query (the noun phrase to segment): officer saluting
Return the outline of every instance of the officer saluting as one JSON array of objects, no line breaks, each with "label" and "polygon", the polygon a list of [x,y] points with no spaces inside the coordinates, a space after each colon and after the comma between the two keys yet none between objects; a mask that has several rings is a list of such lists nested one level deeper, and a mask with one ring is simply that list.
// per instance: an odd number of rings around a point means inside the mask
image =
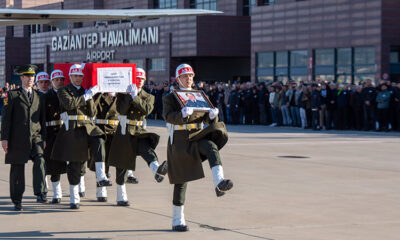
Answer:
[{"label": "officer saluting", "polygon": [[111,182],[107,178],[105,172],[105,158],[104,139],[105,135],[103,131],[92,122],[92,118],[96,116],[96,109],[92,98],[97,92],[98,87],[95,86],[86,91],[82,88],[83,75],[82,66],[78,64],[71,65],[69,73],[71,79],[71,83],[59,89],[57,93],[62,110],[61,119],[64,123],[59,132],[56,138],[52,152],[51,158],[58,161],[69,162],[67,166],[67,173],[70,186],[70,209],[78,209],[80,201],[79,189],[79,185],[81,177],[81,167],[88,159],[88,148],[95,159],[97,186],[111,186]]},{"label": "officer saluting", "polygon": [[[185,221],[184,214],[184,207],[187,182],[199,179],[204,177],[204,173],[202,167],[202,161],[208,159],[210,167],[212,171],[214,185],[217,197],[224,195],[226,191],[230,190],[233,186],[232,180],[224,179],[222,164],[220,157],[219,151],[226,143],[228,138],[225,126],[223,122],[218,122],[218,109],[210,109],[209,112],[194,112],[193,108],[187,107],[181,108],[174,95],[171,93],[163,97],[163,117],[167,123],[170,134],[167,151],[168,163],[168,175],[171,184],[174,184],[173,203],[172,230],[177,231],[188,231]],[[181,90],[191,90],[193,83],[194,72],[191,66],[187,64],[180,64],[176,70],[176,79]],[[202,129],[203,123],[209,123],[208,128]]]},{"label": "officer saluting", "polygon": [[146,79],[145,71],[140,68],[136,68],[136,80],[137,84],[130,85],[130,94],[117,94],[117,109],[120,114],[119,119],[119,126],[111,144],[109,160],[111,166],[116,166],[117,198],[117,204],[120,206],[129,206],[125,185],[128,169],[135,170],[135,160],[137,155],[141,156],[147,163],[154,175],[157,182],[161,182],[164,178],[167,172],[167,168],[166,161],[159,165],[157,156],[154,150],[159,141],[159,136],[154,133],[150,133],[145,130],[144,122],[146,117],[151,113],[154,107],[154,96],[145,92],[142,88]]},{"label": "officer saluting", "polygon": [[[66,162],[62,162],[51,159],[51,154],[54,143],[57,135],[62,125],[62,122],[60,118],[61,110],[59,100],[57,96],[57,92],[60,87],[64,86],[65,78],[61,70],[54,70],[51,74],[51,79],[53,88],[48,90],[44,97],[45,101],[46,117],[46,147],[44,151],[44,156],[46,163],[46,174],[51,176],[52,187],[54,193],[53,198],[51,203],[56,204],[61,202],[62,195],[62,191],[60,181],[60,174],[66,173]],[[38,77],[38,83],[45,80]]]},{"label": "officer saluting", "polygon": [[29,159],[33,160],[33,183],[34,193],[37,197],[37,201],[42,203],[47,202],[45,195],[46,190],[45,183],[45,174],[43,153],[45,136],[45,117],[44,104],[43,100],[36,91],[32,89],[35,77],[36,66],[32,65],[24,65],[14,69],[20,76],[22,86],[21,88],[9,91],[7,96],[4,100],[4,105],[2,113],[1,136],[2,146],[6,154],[5,159],[5,164],[11,164],[10,173],[10,197],[15,206],[14,209],[18,211],[22,211],[22,198],[25,188],[25,176],[24,172],[25,164]]}]

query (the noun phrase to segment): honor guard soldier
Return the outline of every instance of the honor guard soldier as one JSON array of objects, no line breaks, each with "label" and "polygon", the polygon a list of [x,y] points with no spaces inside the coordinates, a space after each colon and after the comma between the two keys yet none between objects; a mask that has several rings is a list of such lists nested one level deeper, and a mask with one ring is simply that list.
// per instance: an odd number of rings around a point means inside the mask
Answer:
[{"label": "honor guard soldier", "polygon": [[[106,158],[105,163],[105,171],[107,176],[109,177],[109,168],[108,159],[111,143],[114,135],[117,129],[118,123],[119,123],[118,118],[119,115],[117,111],[117,99],[114,93],[99,93],[94,96],[94,100],[97,111],[95,122],[98,127],[106,134],[105,147],[105,154]],[[105,186],[98,186],[96,190],[96,197],[99,202],[107,202],[107,191]],[[95,163],[93,158],[90,158],[89,164],[89,168],[93,171],[95,171]]]},{"label": "honor guard soldier", "polygon": [[36,66],[32,65],[24,65],[15,69],[15,72],[20,75],[22,87],[8,92],[4,100],[4,106],[2,112],[1,134],[2,146],[5,152],[5,164],[11,164],[10,173],[10,195],[11,199],[14,204],[14,209],[18,211],[22,211],[22,199],[25,188],[25,164],[30,158],[33,162],[33,183],[34,193],[37,197],[37,202],[45,203],[47,200],[45,194],[47,190],[45,186],[45,162],[43,156],[43,150],[45,146],[45,115],[44,102],[38,93],[32,88],[34,83]]},{"label": "honor guard soldier", "polygon": [[[61,202],[62,195],[62,191],[60,181],[60,174],[66,173],[66,162],[56,161],[51,158],[51,154],[54,143],[57,135],[63,123],[61,119],[60,120],[61,109],[59,101],[57,94],[58,89],[64,85],[65,78],[61,70],[54,70],[51,74],[52,89],[48,90],[44,97],[45,101],[46,117],[46,147],[44,151],[44,156],[46,163],[46,175],[51,175],[51,181],[54,195],[51,203],[56,204]],[[39,73],[37,79],[39,79]],[[42,80],[38,80],[38,84],[39,82]]]},{"label": "honor guard soldier", "polygon": [[[220,197],[233,187],[232,181],[224,178],[223,170],[221,161],[219,151],[226,143],[228,139],[227,131],[223,122],[218,122],[218,109],[213,108],[206,112],[194,112],[193,108],[187,107],[182,108],[172,92],[163,98],[163,116],[166,122],[170,134],[169,138],[167,151],[168,167],[168,174],[171,184],[174,184],[172,230],[177,231],[188,231],[184,216],[184,207],[187,182],[199,179],[204,177],[202,165],[202,161],[208,159],[212,173],[214,186],[217,196]],[[181,90],[191,90],[193,83],[194,72],[191,66],[187,64],[180,64],[176,70],[176,79]],[[209,124],[208,128],[202,129],[203,123]]]},{"label": "honor guard soldier", "polygon": [[157,182],[161,182],[164,178],[167,172],[167,168],[166,161],[159,165],[157,156],[154,150],[158,144],[159,140],[159,136],[154,133],[150,133],[145,130],[145,117],[151,113],[154,107],[154,96],[145,92],[142,88],[146,79],[145,71],[140,68],[136,68],[136,80],[137,84],[131,84],[129,88],[129,94],[118,94],[117,99],[117,109],[119,113],[119,125],[116,133],[113,139],[111,146],[109,159],[110,165],[116,167],[117,197],[117,204],[120,206],[129,206],[125,184],[127,176],[127,169],[135,170],[136,156],[140,156],[145,160],[152,171]]},{"label": "honor guard soldier", "polygon": [[70,209],[78,209],[80,201],[79,189],[79,185],[81,177],[81,166],[89,159],[88,148],[95,161],[97,186],[111,186],[111,182],[107,178],[105,172],[105,156],[104,139],[105,135],[103,131],[93,123],[92,119],[96,114],[96,109],[92,98],[98,92],[98,86],[95,86],[85,91],[81,85],[83,80],[83,71],[82,66],[78,64],[71,65],[69,73],[71,83],[60,88],[57,93],[62,110],[61,117],[63,124],[56,138],[52,152],[51,158],[59,161],[68,162],[67,167],[67,173],[70,186]]},{"label": "honor guard soldier", "polygon": [[35,84],[37,85],[39,93],[46,94],[50,88],[51,84],[49,75],[45,72],[39,72],[36,76],[36,80]]}]

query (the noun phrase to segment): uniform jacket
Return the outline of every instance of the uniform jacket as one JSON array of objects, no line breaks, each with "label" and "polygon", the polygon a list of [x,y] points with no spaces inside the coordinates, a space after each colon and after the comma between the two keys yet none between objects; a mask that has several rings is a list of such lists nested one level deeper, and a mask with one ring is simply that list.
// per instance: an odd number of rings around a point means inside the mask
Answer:
[{"label": "uniform jacket", "polygon": [[209,139],[215,143],[218,147],[219,150],[225,145],[228,139],[227,131],[223,122],[218,122],[218,116],[211,122],[207,113],[203,112],[195,112],[190,116],[184,119],[181,114],[181,108],[178,102],[172,93],[163,97],[163,117],[168,124],[178,125],[194,123],[206,123],[210,125],[204,129],[182,130],[175,130],[173,134],[173,144],[168,140],[167,156],[168,160],[168,171],[169,179],[171,184],[178,184],[199,179],[204,177],[204,173],[202,167],[202,161],[206,159],[205,156],[201,156],[198,150],[198,146],[197,142],[202,139]]},{"label": "uniform jacket", "polygon": [[1,137],[1,140],[8,140],[8,152],[5,157],[5,164],[24,164],[30,159],[38,154],[43,154],[43,142],[46,136],[44,102],[42,97],[34,90],[32,92],[32,103],[29,99],[22,87],[21,88],[9,91],[7,97],[5,98],[4,105],[2,112]]},{"label": "uniform jacket", "polygon": [[[145,139],[149,141],[151,148],[155,149],[159,141],[159,135],[153,133],[147,132],[143,126],[129,125],[126,126],[126,134],[122,136],[121,130],[121,126],[119,125],[116,133],[111,144],[109,156],[109,164],[118,168],[135,170],[135,168],[137,153],[136,144],[139,139]],[[154,110],[154,96],[142,89],[133,100],[130,94],[117,94],[117,110],[122,115],[126,115],[128,120],[139,121],[145,121],[145,118]]]},{"label": "uniform jacket", "polygon": [[[84,162],[88,160],[88,136],[104,136],[104,132],[90,120],[85,120],[73,121],[69,120],[69,128],[67,132],[64,124],[61,128],[59,133],[56,138],[52,152],[51,158],[59,161]],[[85,115],[92,119],[96,114],[96,108],[93,99],[86,101],[83,96],[85,91],[82,87],[78,89],[70,83],[58,90],[57,95],[59,99],[62,112],[67,112],[69,116],[78,115]]]}]

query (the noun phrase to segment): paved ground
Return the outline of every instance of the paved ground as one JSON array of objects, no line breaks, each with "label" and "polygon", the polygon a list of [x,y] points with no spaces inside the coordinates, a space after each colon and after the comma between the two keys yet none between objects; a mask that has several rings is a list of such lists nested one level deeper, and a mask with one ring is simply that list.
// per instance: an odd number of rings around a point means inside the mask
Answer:
[{"label": "paved ground", "polygon": [[[230,138],[227,146],[221,151],[226,176],[234,180],[234,189],[222,198],[216,198],[213,188],[208,164],[204,163],[206,178],[189,184],[186,207],[186,218],[191,231],[186,233],[174,233],[170,231],[171,215],[172,186],[166,181],[160,184],[155,183],[150,171],[143,160],[139,159],[136,173],[140,180],[139,185],[128,185],[127,191],[132,205],[128,208],[115,206],[116,186],[109,188],[109,202],[104,204],[95,202],[95,181],[93,172],[87,174],[87,196],[83,201],[80,211],[73,211],[68,208],[68,197],[64,197],[62,205],[37,204],[33,197],[31,179],[31,163],[26,166],[27,184],[24,201],[24,211],[20,213],[14,212],[8,196],[8,182],[9,166],[2,164],[0,170],[0,239],[80,239],[84,238],[101,239],[261,239],[288,240],[321,240],[326,239],[367,240],[400,239],[400,161],[399,157],[400,135],[392,133],[352,132],[316,132],[293,129],[272,128],[257,126],[229,126]],[[166,148],[167,134],[162,122],[151,122],[149,129],[161,134],[161,142],[156,151],[161,160],[166,159]],[[66,176],[62,176],[63,192],[68,195]],[[1,163],[5,156],[1,153]]]}]

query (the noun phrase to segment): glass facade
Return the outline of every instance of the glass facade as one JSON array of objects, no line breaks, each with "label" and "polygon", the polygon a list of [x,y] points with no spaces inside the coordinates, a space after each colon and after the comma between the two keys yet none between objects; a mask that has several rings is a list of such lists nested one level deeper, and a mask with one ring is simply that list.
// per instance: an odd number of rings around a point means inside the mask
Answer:
[{"label": "glass facade", "polygon": [[171,9],[177,8],[178,4],[177,5],[177,0],[154,0],[154,8],[159,9],[169,9],[173,8]]},{"label": "glass facade", "polygon": [[154,59],[149,59],[149,64],[151,72],[152,71],[164,71],[165,69],[165,59],[163,58],[152,58]]},{"label": "glass facade", "polygon": [[243,0],[243,16],[250,16],[251,14],[251,9],[255,4],[256,1],[254,0]]},{"label": "glass facade", "polygon": [[217,10],[217,0],[190,0],[190,8],[202,9],[211,10]]},{"label": "glass facade", "polygon": [[[357,84],[367,78],[374,79],[377,71],[375,61],[375,47],[360,47],[350,48],[345,48],[315,49],[312,54],[314,59],[312,69],[313,75],[313,79],[323,81],[330,81],[342,83],[352,83]],[[308,71],[311,63],[309,54],[307,50],[295,50],[293,51],[263,52],[257,54],[256,75],[258,81],[281,81],[285,83],[287,80],[296,81],[309,81]],[[392,65],[400,66],[400,48],[398,52],[392,51],[391,58]]]}]

